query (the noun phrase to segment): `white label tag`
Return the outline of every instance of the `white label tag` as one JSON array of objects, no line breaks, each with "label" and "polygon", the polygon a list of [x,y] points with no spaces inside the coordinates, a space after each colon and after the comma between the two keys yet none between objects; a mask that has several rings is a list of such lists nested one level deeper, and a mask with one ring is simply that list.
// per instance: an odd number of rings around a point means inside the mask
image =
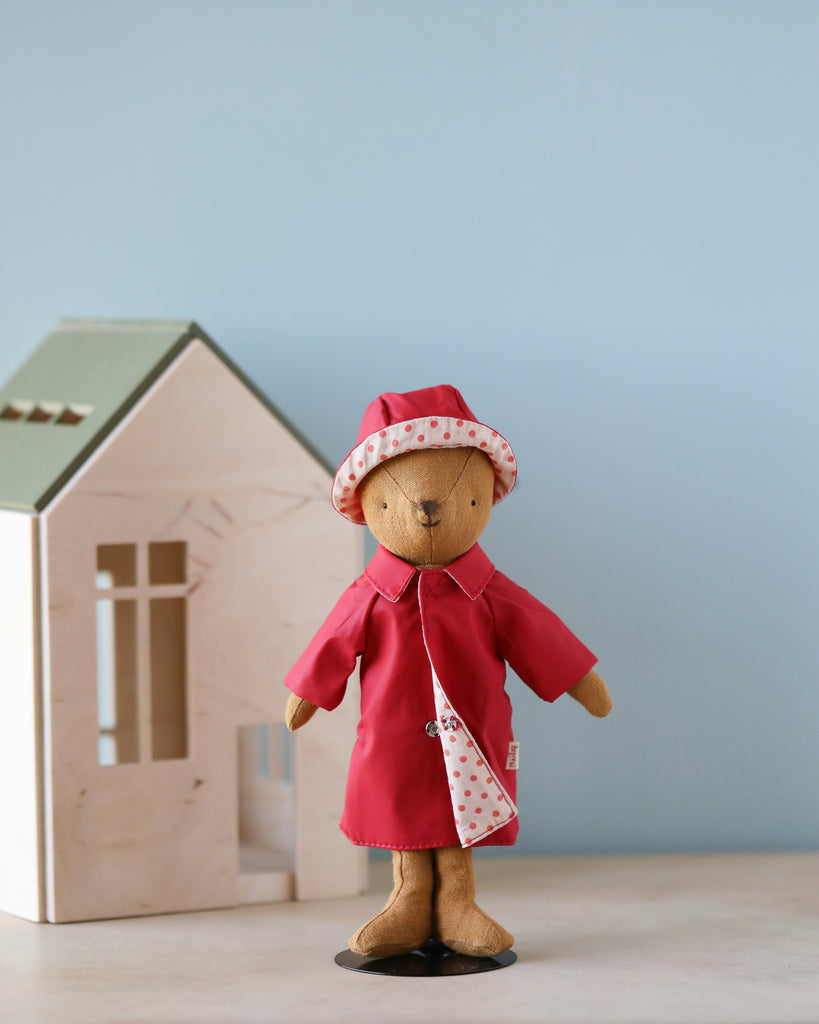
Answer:
[{"label": "white label tag", "polygon": [[519,741],[511,741],[509,744],[506,766],[506,770],[518,770],[519,764]]}]

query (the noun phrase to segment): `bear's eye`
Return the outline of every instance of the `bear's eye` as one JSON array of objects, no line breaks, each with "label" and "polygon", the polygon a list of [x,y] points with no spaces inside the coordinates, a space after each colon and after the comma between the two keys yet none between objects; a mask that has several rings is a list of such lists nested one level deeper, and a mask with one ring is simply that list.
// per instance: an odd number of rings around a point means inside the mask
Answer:
[{"label": "bear's eye", "polygon": [[382,504],[382,508],[385,509],[389,508],[388,507],[387,502],[383,502]]},{"label": "bear's eye", "polygon": [[473,507],[477,505],[477,502],[474,498],[471,503],[471,504]]}]

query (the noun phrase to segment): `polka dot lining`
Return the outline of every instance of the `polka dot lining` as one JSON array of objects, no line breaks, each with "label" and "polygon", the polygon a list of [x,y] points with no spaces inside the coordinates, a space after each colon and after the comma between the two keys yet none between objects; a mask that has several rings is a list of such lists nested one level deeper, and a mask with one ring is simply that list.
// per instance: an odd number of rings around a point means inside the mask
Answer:
[{"label": "polka dot lining", "polygon": [[[442,727],[439,734],[444,755],[454,751],[458,758],[457,763],[466,767],[454,771],[450,766],[452,761],[444,757],[457,832],[462,846],[468,847],[478,842],[492,831],[505,825],[517,817],[517,809],[499,780],[489,773],[480,791],[472,787],[478,779],[477,769],[483,766],[483,772],[487,771],[484,756],[444,693],[443,688],[433,669],[433,687],[437,717]],[[443,720],[447,717],[454,717],[458,724],[454,730],[444,731]],[[495,803],[491,812],[484,806],[489,799]],[[491,823],[485,819],[491,817]]]},{"label": "polka dot lining", "polygon": [[[380,462],[403,452],[422,449],[466,446],[479,447],[490,457],[496,472],[494,504],[505,498],[514,486],[517,474],[517,463],[508,442],[499,434],[484,424],[447,417],[430,418],[424,417],[393,424],[368,436],[352,450],[339,468],[332,488],[332,502],[337,511],[355,523],[363,524],[365,521],[356,489],[362,478]],[[355,482],[352,492],[346,495],[343,488],[350,481]]]}]

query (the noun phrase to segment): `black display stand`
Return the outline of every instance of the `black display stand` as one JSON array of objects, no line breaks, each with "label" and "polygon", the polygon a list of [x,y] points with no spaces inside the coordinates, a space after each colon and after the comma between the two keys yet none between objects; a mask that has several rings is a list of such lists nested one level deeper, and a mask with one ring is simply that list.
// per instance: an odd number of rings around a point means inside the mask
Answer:
[{"label": "black display stand", "polygon": [[335,963],[346,969],[365,973],[405,977],[434,977],[476,974],[500,969],[512,965],[517,959],[516,953],[510,951],[491,957],[478,957],[457,953],[438,941],[430,938],[423,946],[411,953],[386,957],[369,957],[357,954],[348,949],[341,952],[335,957]]}]

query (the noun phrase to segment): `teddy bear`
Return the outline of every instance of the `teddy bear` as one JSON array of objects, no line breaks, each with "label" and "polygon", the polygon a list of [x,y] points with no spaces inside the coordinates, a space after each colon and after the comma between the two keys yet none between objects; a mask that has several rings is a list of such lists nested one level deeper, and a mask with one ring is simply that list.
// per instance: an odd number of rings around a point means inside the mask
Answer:
[{"label": "teddy bear", "polygon": [[594,668],[597,659],[552,611],[496,569],[477,543],[495,506],[509,494],[517,478],[517,460],[503,435],[477,420],[456,387],[442,385],[410,392],[382,394],[366,408],[357,442],[336,473],[332,495],[333,506],[351,522],[368,526],[380,545],[365,571],[346,591],[284,681],[290,690],[285,721],[291,731],[303,727],[319,708],[330,711],[342,701],[348,680],[360,658],[361,714],[350,764],[341,828],[353,843],[392,851],[394,887],[382,911],[360,927],[349,941],[351,951],[370,958],[411,953],[433,938],[451,950],[474,957],[495,957],[511,948],[514,937],[476,904],[472,857],[474,847],[513,845],[519,831],[515,801],[518,745],[513,736],[511,704],[504,685],[507,665],[544,700],[551,702],[566,692],[594,716],[604,718],[612,708],[607,686]]}]

